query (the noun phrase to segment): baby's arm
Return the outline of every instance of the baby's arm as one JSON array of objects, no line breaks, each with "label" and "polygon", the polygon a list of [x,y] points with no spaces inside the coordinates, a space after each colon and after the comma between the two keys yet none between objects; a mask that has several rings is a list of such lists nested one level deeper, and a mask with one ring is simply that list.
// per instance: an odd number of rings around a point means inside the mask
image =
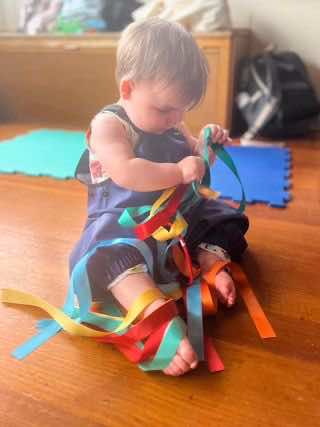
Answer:
[{"label": "baby's arm", "polygon": [[120,186],[136,191],[155,191],[175,186],[181,183],[185,183],[190,182],[195,179],[200,179],[203,174],[202,168],[199,164],[199,158],[192,157],[190,156],[178,163],[158,163],[135,157],[130,141],[128,140],[126,131],[122,123],[116,117],[100,114],[93,120],[91,128],[90,146],[96,156],[102,164],[103,170],[114,182]]}]

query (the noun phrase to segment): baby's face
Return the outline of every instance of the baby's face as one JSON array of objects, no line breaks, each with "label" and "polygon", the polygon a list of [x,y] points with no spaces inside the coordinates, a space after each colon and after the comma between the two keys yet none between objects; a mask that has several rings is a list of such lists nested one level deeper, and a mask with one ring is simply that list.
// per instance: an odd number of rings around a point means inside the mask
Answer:
[{"label": "baby's face", "polygon": [[174,85],[166,85],[162,83],[150,81],[142,81],[140,82],[134,82],[130,97],[126,102],[126,106],[127,112],[131,120],[137,127],[146,132],[161,134],[181,122],[184,114],[188,107],[179,94],[178,88]]}]

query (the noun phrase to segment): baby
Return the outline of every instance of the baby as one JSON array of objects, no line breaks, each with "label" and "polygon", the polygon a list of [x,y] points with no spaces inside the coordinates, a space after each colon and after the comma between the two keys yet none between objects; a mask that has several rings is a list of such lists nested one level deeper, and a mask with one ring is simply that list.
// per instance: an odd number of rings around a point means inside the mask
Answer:
[{"label": "baby", "polygon": [[[205,172],[205,165],[202,157],[204,144],[203,130],[197,139],[189,132],[183,122],[184,113],[197,105],[205,94],[208,76],[208,66],[205,57],[190,34],[181,25],[156,18],[130,24],[123,33],[118,45],[116,76],[121,96],[116,103],[106,107],[93,118],[88,133],[88,150],[79,163],[77,171],[78,178],[88,185],[88,218],[80,240],[72,252],[70,266],[72,270],[78,260],[100,241],[133,236],[132,231],[120,226],[118,220],[125,208],[135,206],[152,205],[164,189],[201,180]],[[220,201],[201,199],[183,214],[189,226],[185,238],[192,260],[197,263],[203,273],[211,269],[216,260],[238,259],[247,246],[244,235],[248,227],[248,219]],[[99,301],[107,292],[111,292],[124,311],[128,310],[136,298],[162,281],[160,269],[156,269],[152,277],[149,272],[143,255],[137,248],[122,243],[98,249],[89,260],[87,268],[93,297]],[[197,356],[186,336],[181,342],[176,354],[169,365],[163,370],[165,374],[179,376],[198,366]],[[215,287],[218,300],[229,307],[234,304],[236,296],[234,283],[228,271],[223,270],[216,276]],[[230,141],[227,131],[216,125],[210,125],[214,142],[224,144]],[[151,237],[145,240],[151,250],[155,266],[159,265],[159,251],[156,241]],[[143,316],[147,316],[165,303],[165,299],[160,298],[145,309]],[[211,161],[215,156],[210,153]]]}]

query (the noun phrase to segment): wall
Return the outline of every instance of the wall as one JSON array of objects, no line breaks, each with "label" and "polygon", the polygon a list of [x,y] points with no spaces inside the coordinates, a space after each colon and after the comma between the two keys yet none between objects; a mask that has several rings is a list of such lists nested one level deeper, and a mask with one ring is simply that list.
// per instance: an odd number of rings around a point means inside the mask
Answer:
[{"label": "wall", "polygon": [[255,53],[270,43],[275,44],[279,49],[288,50],[293,50],[299,54],[307,66],[311,78],[320,97],[320,0],[244,0],[229,0],[230,9],[232,21],[234,27],[249,27],[252,31],[251,52]]},{"label": "wall", "polygon": [[23,5],[23,0],[0,0],[0,30],[8,32],[15,32],[18,25],[19,8],[22,3]]}]

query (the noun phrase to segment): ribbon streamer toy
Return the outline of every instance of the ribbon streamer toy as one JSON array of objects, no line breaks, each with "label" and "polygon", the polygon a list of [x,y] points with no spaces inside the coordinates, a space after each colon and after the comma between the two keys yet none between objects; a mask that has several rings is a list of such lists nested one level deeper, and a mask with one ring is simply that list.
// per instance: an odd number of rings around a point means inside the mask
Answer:
[{"label": "ribbon streamer toy", "polygon": [[[187,334],[200,360],[207,360],[209,372],[218,372],[224,369],[222,361],[214,347],[212,339],[204,333],[204,316],[213,315],[217,310],[217,301],[215,295],[215,276],[223,269],[228,267],[251,316],[259,335],[263,338],[276,337],[275,333],[265,315],[254,294],[251,286],[241,267],[237,263],[220,261],[215,263],[209,271],[200,277],[199,268],[193,266],[184,237],[188,225],[181,214],[201,197],[217,198],[219,194],[209,188],[210,176],[208,148],[211,147],[215,154],[224,162],[239,181],[242,191],[242,198],[239,208],[239,213],[245,209],[245,196],[243,187],[235,165],[229,155],[220,144],[213,143],[211,139],[211,128],[206,128],[205,133],[204,159],[206,166],[206,173],[201,184],[181,185],[176,188],[165,190],[152,206],[145,206],[125,209],[119,220],[121,226],[134,229],[135,238],[122,238],[100,242],[78,262],[71,274],[69,290],[64,307],[60,310],[40,298],[27,293],[11,289],[2,289],[1,301],[5,303],[30,305],[42,309],[52,318],[38,322],[38,333],[28,341],[13,352],[14,357],[21,360],[62,329],[73,335],[93,338],[102,343],[114,344],[132,363],[138,363],[142,370],[163,370],[168,366],[175,355],[182,339]],[[162,258],[161,265],[165,275],[165,258],[170,250],[178,271],[183,279],[179,282],[175,280],[146,292],[136,299],[125,316],[108,299],[99,305],[93,303],[87,271],[88,259],[100,248],[122,243],[137,248],[146,261],[149,273],[153,274],[153,261],[150,249],[144,241],[151,236],[157,241]],[[148,306],[160,297],[166,299],[165,304],[144,319],[141,315]],[[185,314],[187,321],[187,328],[179,315],[175,301],[182,299],[184,303]],[[145,216],[144,220],[137,224],[136,218]]]}]

